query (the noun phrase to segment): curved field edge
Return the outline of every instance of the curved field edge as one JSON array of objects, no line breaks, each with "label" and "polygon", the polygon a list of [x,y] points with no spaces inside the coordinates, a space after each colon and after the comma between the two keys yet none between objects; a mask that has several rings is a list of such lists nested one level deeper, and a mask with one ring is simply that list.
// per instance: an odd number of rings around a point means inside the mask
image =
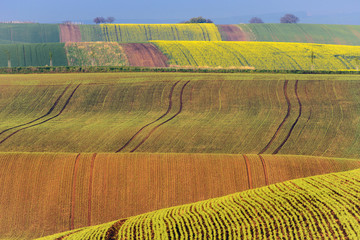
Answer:
[{"label": "curved field edge", "polygon": [[169,65],[174,67],[178,66],[182,67],[186,66],[201,67],[215,67],[255,69],[288,70],[358,70],[360,62],[360,46],[333,45],[323,44],[299,43],[269,42],[234,42],[214,41],[210,42],[200,41],[178,41],[174,42],[166,41],[152,41],[169,59]]},{"label": "curved field edge", "polygon": [[103,153],[94,154],[89,153],[0,153],[0,184],[2,188],[0,195],[0,238],[33,238],[128,217],[168,207],[185,204],[222,196],[292,179],[334,172],[345,171],[360,168],[360,160],[341,159],[305,156],[260,155],[196,154],[149,154],[141,153],[125,154]]},{"label": "curved field edge", "polygon": [[132,239],[136,238],[147,239],[205,238],[270,239],[291,239],[295,238],[306,239],[326,238],[355,239],[360,237],[360,204],[358,200],[358,190],[360,186],[360,169],[352,171],[322,175],[289,181],[205,201],[164,209],[102,225],[77,230],[73,232],[41,238],[43,240],[55,239],[62,235],[64,239]]}]

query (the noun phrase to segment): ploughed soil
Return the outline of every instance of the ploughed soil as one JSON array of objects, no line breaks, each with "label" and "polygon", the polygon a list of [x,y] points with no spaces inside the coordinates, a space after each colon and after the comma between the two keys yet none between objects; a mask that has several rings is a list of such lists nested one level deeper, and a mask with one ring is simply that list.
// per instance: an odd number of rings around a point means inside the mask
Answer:
[{"label": "ploughed soil", "polygon": [[81,33],[79,28],[77,25],[69,24],[60,24],[60,42],[81,42]]},{"label": "ploughed soil", "polygon": [[250,39],[250,38],[247,33],[243,31],[238,27],[234,25],[218,25],[218,28],[224,41],[249,41]]},{"label": "ploughed soil", "polygon": [[168,67],[168,58],[158,49],[152,44],[150,43],[129,43],[120,45],[123,47],[124,52],[127,57],[130,66],[151,67]]}]

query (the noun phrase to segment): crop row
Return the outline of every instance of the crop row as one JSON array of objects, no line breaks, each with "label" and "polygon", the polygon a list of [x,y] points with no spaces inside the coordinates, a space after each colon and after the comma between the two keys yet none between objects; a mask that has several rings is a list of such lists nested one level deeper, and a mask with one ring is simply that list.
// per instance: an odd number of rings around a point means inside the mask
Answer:
[{"label": "crop row", "polygon": [[217,41],[221,40],[221,38],[217,28],[214,24],[102,24],[101,27],[105,41],[126,42],[142,42],[152,40],[171,40],[194,41],[194,40],[201,41]]},{"label": "crop row", "polygon": [[60,41],[59,33],[60,33],[58,24],[14,24],[0,23],[0,44],[26,43],[55,43]]},{"label": "crop row", "polygon": [[46,43],[42,44],[0,44],[0,66],[3,67],[31,66],[44,66],[48,65],[59,66],[66,66],[67,62],[66,55],[63,43]]},{"label": "crop row", "polygon": [[[170,98],[171,89],[179,79],[176,74],[166,73],[161,74],[124,73],[120,74],[103,74],[100,80],[98,74],[73,74],[71,78],[59,75],[3,75],[0,84],[3,93],[0,97],[0,131],[31,121],[47,113],[63,90],[74,79],[81,79],[82,84],[76,92],[58,121],[50,121],[36,127],[22,131],[0,144],[0,151],[17,151],[88,152],[92,149],[96,152],[115,152],[123,146],[141,129],[167,113],[164,121],[175,115],[180,108],[180,97],[182,101],[182,110],[176,117],[157,128],[142,145],[137,148],[136,152],[236,153],[272,154],[280,147],[279,154],[293,154],[335,157],[358,158],[360,154],[358,114],[357,107],[360,101],[358,93],[359,81],[349,81],[357,76],[333,76],[334,82],[325,76],[311,75],[285,75],[286,78],[299,78],[296,89],[296,81],[288,80],[285,91],[285,81],[281,79],[284,75],[212,74],[203,74],[194,76],[190,74],[182,75],[184,80],[176,86]],[[129,144],[122,152],[132,151],[150,132],[161,121],[145,128]],[[190,80],[183,91],[181,98],[181,87]],[[168,111],[171,99],[173,107]],[[12,83],[20,83],[12,87]],[[313,81],[325,79],[328,81]],[[81,138],[84,134],[89,137]],[[269,143],[269,147],[262,151]],[[54,86],[55,81],[59,86]]]},{"label": "crop row", "polygon": [[[242,25],[235,25],[241,30],[241,34],[245,35],[252,41],[296,42],[311,43],[333,44],[354,45],[359,45],[360,26],[356,25],[342,25],[320,24],[240,24]],[[221,28],[219,28],[220,32]]]},{"label": "crop row", "polygon": [[198,66],[221,67],[241,67],[246,68],[283,70],[284,69],[311,70],[324,70],[359,69],[360,63],[360,47],[352,46],[330,45],[309,44],[301,43],[283,43],[261,42],[218,42],[214,41],[210,42],[187,42],[179,41],[175,42],[157,41],[153,41],[159,48],[169,59],[170,65],[181,66]]},{"label": "crop row", "polygon": [[[235,194],[200,202],[161,210],[102,225],[86,228],[70,235],[63,239],[79,239],[92,234],[103,237],[102,239],[187,239],[191,238],[202,239],[322,239],[358,239],[360,235],[358,190],[360,182],[360,168],[349,172],[337,173],[293,180]],[[56,239],[50,236],[41,239]],[[90,237],[86,239],[98,239]]]},{"label": "crop row", "polygon": [[[3,187],[0,193],[0,212],[0,238],[7,236],[30,239],[69,230],[75,229],[141,214],[159,209],[195,202],[247,190],[251,181],[251,187],[256,188],[292,179],[333,172],[356,169],[360,167],[360,161],[356,160],[301,156],[262,155],[263,162],[258,155],[247,154],[247,164],[243,155],[211,154],[152,154],[142,153],[130,154],[100,153],[96,154],[86,153],[79,154],[69,153],[0,153],[0,183]],[[24,214],[29,208],[31,212]],[[34,221],[39,224],[33,226]]]}]

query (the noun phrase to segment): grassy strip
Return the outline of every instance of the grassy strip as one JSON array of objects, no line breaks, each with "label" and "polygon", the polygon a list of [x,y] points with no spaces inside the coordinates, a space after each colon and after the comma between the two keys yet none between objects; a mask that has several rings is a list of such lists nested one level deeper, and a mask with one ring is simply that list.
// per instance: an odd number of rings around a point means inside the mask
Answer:
[{"label": "grassy strip", "polygon": [[20,74],[43,73],[80,73],[84,72],[89,73],[114,72],[178,72],[201,73],[269,73],[292,74],[360,74],[360,71],[352,70],[285,70],[277,70],[255,69],[227,68],[209,68],[191,67],[193,68],[186,67],[182,68],[180,67],[176,68],[172,67],[164,68],[137,67],[127,66],[59,66],[55,67],[45,66],[40,66],[38,67],[14,67],[10,68],[4,67],[0,67],[0,74]]}]

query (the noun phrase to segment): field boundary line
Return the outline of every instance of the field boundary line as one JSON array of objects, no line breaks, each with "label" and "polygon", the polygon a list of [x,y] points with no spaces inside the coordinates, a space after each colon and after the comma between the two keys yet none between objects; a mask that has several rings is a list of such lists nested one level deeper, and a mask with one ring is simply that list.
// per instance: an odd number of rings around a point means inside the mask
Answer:
[{"label": "field boundary line", "polygon": [[273,154],[277,154],[281,149],[287,141],[289,138],[296,125],[300,118],[302,114],[302,104],[298,95],[298,80],[296,80],[295,87],[295,93],[299,106],[299,113],[295,121],[291,127],[287,135],[284,140],[279,146],[273,153]]},{"label": "field boundary line", "polygon": [[40,125],[49,121],[57,117],[62,114],[66,107],[69,103],[74,94],[81,84],[78,84],[75,88],[71,94],[68,98],[63,107],[60,111],[59,113],[54,116],[47,119],[39,123],[34,124],[23,128],[19,129],[11,134],[7,136],[7,137],[0,141],[0,145],[1,144],[12,136],[21,131],[35,126]]},{"label": "field boundary line", "polygon": [[263,168],[265,179],[265,184],[268,185],[269,185],[269,180],[267,168],[266,162],[264,158],[262,157],[264,156],[258,155],[261,161]]},{"label": "field boundary line", "polygon": [[115,152],[116,153],[120,152],[121,151],[127,146],[128,146],[133,139],[138,135],[139,135],[141,131],[150,125],[158,121],[167,115],[170,111],[172,107],[172,97],[175,86],[181,81],[177,81],[172,87],[169,94],[169,105],[167,111],[161,116],[155,120],[149,123],[144,126],[133,135],[122,147]]},{"label": "field boundary line", "polygon": [[285,80],[283,90],[287,104],[288,105],[287,112],[283,120],[280,124],[272,137],[268,143],[259,153],[259,154],[263,154],[270,146],[273,142],[278,134],[280,130],[290,115],[291,107],[291,103],[287,94],[287,92],[288,80]]},{"label": "field boundary line", "polygon": [[97,154],[98,153],[94,153],[92,156],[90,170],[89,182],[88,197],[88,226],[91,226],[91,216],[92,200],[92,196],[93,178],[93,174],[95,161]]},{"label": "field boundary line", "polygon": [[244,157],[247,173],[248,179],[248,183],[249,189],[252,189],[253,187],[252,181],[251,168],[250,163],[248,158],[244,153],[243,155],[243,159]]},{"label": "field boundary line", "polygon": [[74,229],[74,220],[75,204],[76,196],[75,198],[76,190],[76,182],[77,178],[78,164],[80,157],[81,154],[79,153],[76,157],[73,170],[72,183],[72,187],[70,203],[70,219],[69,228],[70,230]]},{"label": "field boundary line", "polygon": [[160,127],[162,125],[170,121],[175,118],[175,117],[181,113],[183,106],[183,93],[185,88],[190,81],[189,79],[183,86],[180,93],[180,104],[179,111],[173,115],[173,116],[161,123],[154,127],[144,139],[134,148],[129,152],[133,152],[135,151],[150,137],[152,133],[156,131],[156,129]]},{"label": "field boundary line", "polygon": [[72,84],[69,84],[60,95],[54,103],[47,113],[29,122],[22,124],[6,129],[1,132],[0,131],[0,135],[6,132],[15,128],[21,127],[32,123],[41,119],[47,116],[52,112],[59,102],[65,93],[71,85]]}]

